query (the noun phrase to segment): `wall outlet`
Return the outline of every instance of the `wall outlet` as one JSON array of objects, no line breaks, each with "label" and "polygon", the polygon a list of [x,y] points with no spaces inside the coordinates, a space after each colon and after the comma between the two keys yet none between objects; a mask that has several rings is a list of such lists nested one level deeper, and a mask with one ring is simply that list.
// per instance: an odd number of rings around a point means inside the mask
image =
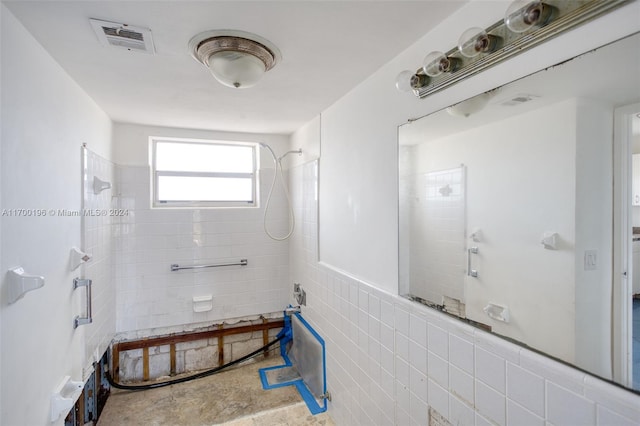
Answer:
[{"label": "wall outlet", "polygon": [[597,250],[587,250],[586,252],[585,250],[584,261],[584,270],[596,270],[597,268]]}]

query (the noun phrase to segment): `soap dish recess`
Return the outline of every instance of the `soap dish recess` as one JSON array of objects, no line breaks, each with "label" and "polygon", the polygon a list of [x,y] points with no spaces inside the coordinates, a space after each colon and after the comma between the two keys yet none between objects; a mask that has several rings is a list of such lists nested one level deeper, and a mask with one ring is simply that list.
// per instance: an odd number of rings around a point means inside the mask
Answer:
[{"label": "soap dish recess", "polygon": [[203,296],[193,296],[193,311],[198,313],[203,312],[211,311],[213,306],[212,295],[207,295]]}]

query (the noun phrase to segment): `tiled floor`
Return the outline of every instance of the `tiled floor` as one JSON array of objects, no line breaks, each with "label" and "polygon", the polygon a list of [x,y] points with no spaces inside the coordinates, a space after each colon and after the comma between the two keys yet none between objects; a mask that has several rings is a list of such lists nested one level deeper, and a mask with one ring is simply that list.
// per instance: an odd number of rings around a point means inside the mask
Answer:
[{"label": "tiled floor", "polygon": [[633,322],[632,326],[633,340],[633,388],[640,391],[640,299],[633,299]]},{"label": "tiled floor", "polygon": [[262,389],[258,370],[265,367],[284,364],[280,356],[273,356],[262,360],[211,376],[185,383],[139,392],[113,390],[99,419],[97,426],[145,425],[167,425],[176,426],[199,425],[259,426],[272,425],[335,425],[327,413],[312,416],[295,388],[290,386],[266,390]]}]

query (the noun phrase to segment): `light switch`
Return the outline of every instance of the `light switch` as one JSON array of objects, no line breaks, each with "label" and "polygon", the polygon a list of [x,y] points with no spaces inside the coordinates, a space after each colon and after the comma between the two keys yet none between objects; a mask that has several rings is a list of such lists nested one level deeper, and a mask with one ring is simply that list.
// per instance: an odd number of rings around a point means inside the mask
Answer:
[{"label": "light switch", "polygon": [[597,250],[587,250],[586,252],[585,250],[584,261],[584,270],[596,270],[597,268]]}]

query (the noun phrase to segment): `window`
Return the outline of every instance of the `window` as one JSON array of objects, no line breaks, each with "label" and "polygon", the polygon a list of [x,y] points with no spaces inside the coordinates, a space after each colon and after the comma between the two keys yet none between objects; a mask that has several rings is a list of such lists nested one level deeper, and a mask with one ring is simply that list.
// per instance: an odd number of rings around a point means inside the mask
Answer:
[{"label": "window", "polygon": [[151,156],[153,207],[257,207],[257,164],[257,143],[239,143],[233,142],[150,137]]}]

